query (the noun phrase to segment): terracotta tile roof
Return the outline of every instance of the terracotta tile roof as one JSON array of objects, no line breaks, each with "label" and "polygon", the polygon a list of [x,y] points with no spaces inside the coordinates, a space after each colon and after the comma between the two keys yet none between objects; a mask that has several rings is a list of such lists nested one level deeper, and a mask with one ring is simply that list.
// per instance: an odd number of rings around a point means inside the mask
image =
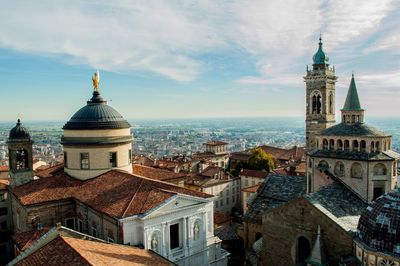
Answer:
[{"label": "terracotta tile roof", "polygon": [[[208,166],[201,174],[201,175],[209,177],[214,177],[218,174],[219,174],[224,171],[223,170],[221,167],[215,166]],[[223,173],[222,174],[223,176]]]},{"label": "terracotta tile roof", "polygon": [[163,181],[165,181],[173,179],[183,178],[188,175],[185,173],[177,173],[170,171],[157,168],[150,167],[137,164],[133,164],[132,166],[133,170],[133,174],[136,175],[146,177],[152,179]]},{"label": "terracotta tile roof", "polygon": [[49,228],[42,228],[44,229],[37,230],[33,230],[15,234],[11,237],[14,243],[20,251],[23,251],[45,234],[45,233],[49,231]]},{"label": "terracotta tile roof", "polygon": [[7,188],[7,187],[9,184],[9,179],[0,179],[0,190],[8,189]]},{"label": "terracotta tile roof", "polygon": [[239,174],[239,176],[255,177],[258,178],[267,178],[268,174],[268,172],[264,171],[255,170],[247,169],[242,169]]},{"label": "terracotta tile roof", "polygon": [[261,183],[258,184],[253,186],[247,187],[242,189],[243,192],[248,192],[253,193],[257,192],[261,185]]},{"label": "terracotta tile roof", "polygon": [[251,155],[249,153],[245,152],[233,152],[232,154],[231,152],[230,158],[231,160],[244,161],[248,161]]},{"label": "terracotta tile roof", "polygon": [[209,141],[205,143],[202,144],[206,145],[215,146],[221,145],[225,145],[229,144],[226,142],[215,140],[211,140],[213,141]]},{"label": "terracotta tile roof", "polygon": [[46,168],[42,170],[38,168],[36,172],[35,170],[35,175],[41,178],[53,176],[52,175],[55,173],[59,171],[63,170],[64,166],[64,163],[59,163],[55,165],[50,167],[47,166]]},{"label": "terracotta tile roof", "polygon": [[0,166],[0,172],[8,172],[9,171],[9,167],[7,166]]},{"label": "terracotta tile roof", "polygon": [[154,160],[153,160],[146,156],[136,156],[134,159],[134,163],[137,164],[147,166],[152,166],[154,164]]},{"label": "terracotta tile roof", "polygon": [[299,147],[295,146],[290,149],[284,149],[282,148],[265,145],[259,147],[264,150],[265,153],[273,155],[274,158],[278,160],[288,161],[292,159],[297,160],[301,160],[302,158],[305,154],[305,148],[303,147]]},{"label": "terracotta tile roof", "polygon": [[306,164],[307,163],[304,162],[300,163],[300,164],[296,166],[295,171],[298,174],[304,175],[305,177],[306,171]]},{"label": "terracotta tile roof", "polygon": [[113,244],[97,241],[92,241],[64,236],[58,236],[38,250],[27,257],[15,265],[44,265],[42,264],[51,265],[111,265],[115,266],[120,265],[151,265],[155,266],[166,265],[173,265],[172,263],[153,252],[146,250],[129,246]]},{"label": "terracotta tile roof", "polygon": [[73,178],[69,176],[63,171],[57,171],[52,177],[38,179],[26,184],[17,187],[12,190],[13,194],[18,198],[22,205],[29,205],[62,200],[77,200],[95,209],[112,217],[121,218],[144,213],[159,205],[167,199],[175,195],[180,194],[203,198],[209,198],[214,196],[211,195],[177,186],[167,183],[143,177],[136,176],[128,173],[116,170],[111,170],[93,179],[82,181]]},{"label": "terracotta tile roof", "polygon": [[231,219],[231,215],[230,217],[229,213],[214,212],[214,224],[220,225],[221,224],[229,222]]}]

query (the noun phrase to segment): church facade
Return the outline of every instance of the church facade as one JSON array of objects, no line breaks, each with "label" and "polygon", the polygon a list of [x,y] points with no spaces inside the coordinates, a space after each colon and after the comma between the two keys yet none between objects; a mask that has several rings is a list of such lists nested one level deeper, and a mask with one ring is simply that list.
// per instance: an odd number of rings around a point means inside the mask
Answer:
[{"label": "church facade", "polygon": [[107,241],[150,249],[180,265],[226,265],[229,253],[221,248],[219,239],[213,235],[213,196],[202,192],[194,191],[168,183],[139,176],[132,175],[132,139],[129,123],[100,96],[98,84],[94,82],[95,88],[93,96],[84,107],[77,111],[64,126],[64,134],[61,140],[64,150],[64,163],[40,172],[34,177],[32,169],[32,142],[28,131],[19,122],[11,132],[18,131],[18,134],[10,134],[9,144],[10,154],[10,187],[13,227],[15,233],[53,226],[59,222],[66,227]]}]

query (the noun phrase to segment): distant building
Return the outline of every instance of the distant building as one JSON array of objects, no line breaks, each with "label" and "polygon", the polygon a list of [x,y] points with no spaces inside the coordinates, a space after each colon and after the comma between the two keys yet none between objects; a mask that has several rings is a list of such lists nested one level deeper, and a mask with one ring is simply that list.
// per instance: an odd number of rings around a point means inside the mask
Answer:
[{"label": "distant building", "polygon": [[264,182],[268,176],[268,172],[264,171],[246,169],[242,169],[239,174],[239,175],[241,182],[241,201],[242,213],[244,214],[247,210],[247,201],[250,195],[256,192],[260,184]]},{"label": "distant building", "polygon": [[194,174],[185,180],[185,187],[195,190],[210,194],[215,196],[214,203],[214,210],[217,212],[227,213],[231,213],[233,208],[240,206],[240,178],[231,176],[231,175],[224,173],[223,168],[215,166],[210,166],[199,174]]},{"label": "distant building", "polygon": [[227,147],[228,143],[220,141],[210,141],[203,144],[205,147],[205,152],[196,153],[192,156],[194,160],[199,160],[200,162],[204,162],[208,164],[213,164],[217,166],[221,167],[225,170],[227,169],[229,160],[229,154],[227,150]]}]

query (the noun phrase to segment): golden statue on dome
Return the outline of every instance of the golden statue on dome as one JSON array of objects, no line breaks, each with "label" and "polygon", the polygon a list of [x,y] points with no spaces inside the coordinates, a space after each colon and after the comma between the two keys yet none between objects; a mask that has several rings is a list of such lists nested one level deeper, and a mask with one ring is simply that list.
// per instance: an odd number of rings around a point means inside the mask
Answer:
[{"label": "golden statue on dome", "polygon": [[100,76],[99,71],[97,70],[92,77],[93,84],[94,90],[94,91],[98,92],[99,88]]}]

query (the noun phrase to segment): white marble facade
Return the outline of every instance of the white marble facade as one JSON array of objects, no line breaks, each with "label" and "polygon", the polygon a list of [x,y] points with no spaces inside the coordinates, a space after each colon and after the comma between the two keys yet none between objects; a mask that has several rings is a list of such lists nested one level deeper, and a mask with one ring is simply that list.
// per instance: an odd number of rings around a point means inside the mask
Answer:
[{"label": "white marble facade", "polygon": [[123,226],[124,238],[124,244],[137,245],[143,245],[145,249],[151,249],[179,265],[227,265],[227,257],[229,254],[220,247],[221,240],[214,236],[213,227],[213,203],[212,199],[202,199],[185,195],[178,195],[147,213],[141,216],[136,216],[127,218],[120,220]]}]

